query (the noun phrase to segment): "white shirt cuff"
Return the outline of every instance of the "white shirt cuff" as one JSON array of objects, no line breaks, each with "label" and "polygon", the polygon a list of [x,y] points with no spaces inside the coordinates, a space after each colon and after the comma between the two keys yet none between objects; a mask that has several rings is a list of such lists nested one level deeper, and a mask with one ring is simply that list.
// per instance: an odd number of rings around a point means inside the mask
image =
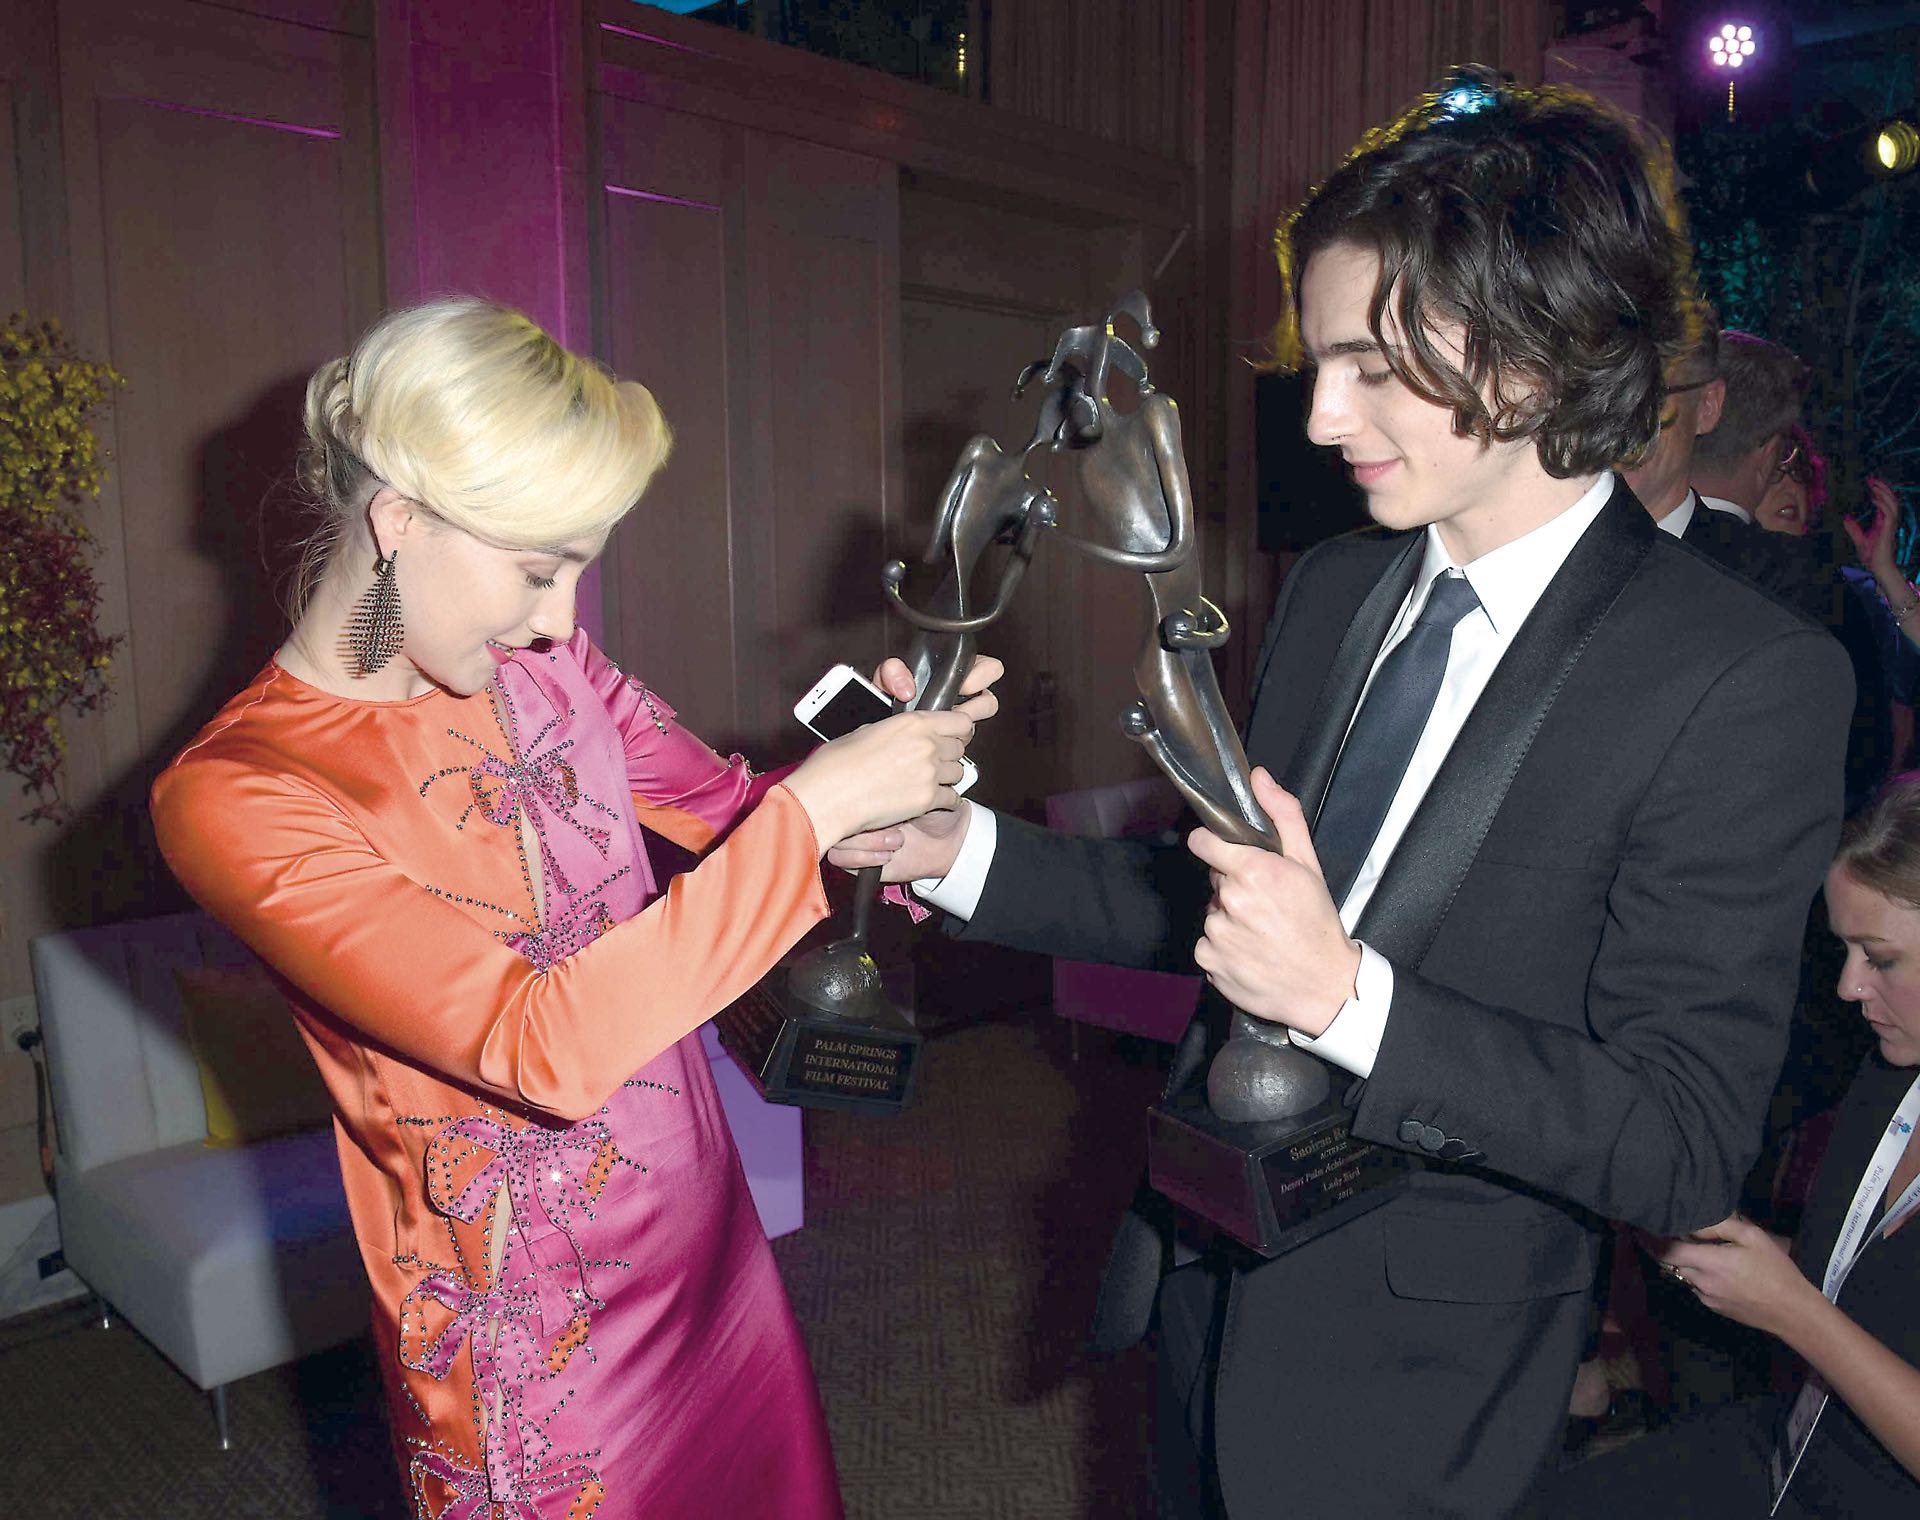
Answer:
[{"label": "white shirt cuff", "polygon": [[1377,1057],[1389,1014],[1393,991],[1393,974],[1390,962],[1362,941],[1360,966],[1356,975],[1354,996],[1347,1001],[1319,1038],[1305,1036],[1297,1030],[1289,1030],[1290,1042],[1362,1078],[1369,1076]]},{"label": "white shirt cuff", "polygon": [[984,807],[967,801],[968,815],[965,834],[953,865],[944,877],[916,879],[909,884],[913,893],[926,903],[962,920],[970,919],[975,913],[995,851],[997,840],[996,814]]}]

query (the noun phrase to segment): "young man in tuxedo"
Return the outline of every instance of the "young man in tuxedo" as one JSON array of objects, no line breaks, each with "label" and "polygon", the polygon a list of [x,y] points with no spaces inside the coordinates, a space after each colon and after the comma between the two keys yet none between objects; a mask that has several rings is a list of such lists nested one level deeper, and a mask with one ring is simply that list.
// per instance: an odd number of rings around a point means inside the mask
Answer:
[{"label": "young man in tuxedo", "polygon": [[[1634,130],[1584,97],[1479,82],[1423,103],[1367,142],[1296,214],[1279,239],[1290,304],[1281,346],[1313,374],[1309,436],[1341,451],[1378,527],[1318,546],[1286,578],[1257,665],[1246,745],[1284,856],[1193,833],[1184,851],[1057,836],[979,808],[868,840],[841,863],[880,859],[978,937],[1071,957],[1203,972],[1221,995],[1343,1070],[1357,1136],[1412,1153],[1412,1186],[1400,1197],[1270,1262],[1218,1243],[1151,1194],[1124,1221],[1103,1286],[1096,1342],[1122,1346],[1157,1325],[1160,1395],[1155,1460],[1166,1517],[1493,1517],[1513,1511],[1558,1440],[1583,1339],[1601,1220],[1679,1234],[1725,1219],[1755,1149],[1793,998],[1801,925],[1836,838],[1850,673],[1828,636],[1661,531],[1610,469],[1658,433],[1665,364],[1688,345],[1685,251]],[[1193,1082],[1225,1032],[1217,1000],[1181,1043],[1172,1084]],[[1396,744],[1408,757],[1385,784],[1366,776]]]}]

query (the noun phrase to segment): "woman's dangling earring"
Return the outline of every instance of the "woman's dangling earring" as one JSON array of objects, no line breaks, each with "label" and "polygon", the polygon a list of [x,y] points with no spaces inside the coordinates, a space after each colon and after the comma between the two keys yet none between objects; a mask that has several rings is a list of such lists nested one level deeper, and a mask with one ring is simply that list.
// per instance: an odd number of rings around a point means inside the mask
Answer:
[{"label": "woman's dangling earring", "polygon": [[401,646],[404,632],[399,595],[395,578],[397,548],[379,561],[374,580],[357,604],[348,628],[348,639],[360,677],[370,676],[384,667]]}]

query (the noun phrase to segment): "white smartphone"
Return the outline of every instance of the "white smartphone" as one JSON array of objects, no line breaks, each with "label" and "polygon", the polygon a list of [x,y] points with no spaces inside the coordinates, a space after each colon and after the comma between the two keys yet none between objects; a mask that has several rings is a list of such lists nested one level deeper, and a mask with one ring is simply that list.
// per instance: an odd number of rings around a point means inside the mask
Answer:
[{"label": "white smartphone", "polygon": [[[836,739],[866,725],[894,714],[893,703],[883,692],[846,663],[830,668],[794,706],[794,716],[813,733],[826,740]],[[961,756],[962,776],[954,789],[957,794],[965,794],[978,779],[978,770],[970,758]]]}]

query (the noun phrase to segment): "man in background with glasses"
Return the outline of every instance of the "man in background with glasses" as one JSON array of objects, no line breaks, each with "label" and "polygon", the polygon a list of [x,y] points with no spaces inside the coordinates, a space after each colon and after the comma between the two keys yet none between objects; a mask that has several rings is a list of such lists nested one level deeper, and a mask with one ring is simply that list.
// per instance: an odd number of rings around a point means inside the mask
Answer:
[{"label": "man in background with glasses", "polygon": [[[1785,430],[1798,417],[1802,382],[1797,377],[1783,397],[1775,386],[1758,387],[1748,384],[1745,345],[1757,344],[1787,358],[1802,374],[1805,367],[1776,346],[1730,332],[1725,352],[1731,373],[1723,373],[1721,336],[1706,324],[1698,347],[1668,365],[1666,399],[1656,438],[1642,458],[1621,469],[1629,485],[1660,527],[1793,607],[1815,612],[1812,559],[1755,527],[1752,508],[1772,483]],[[1712,462],[1715,441],[1741,450],[1729,471]],[[1756,439],[1751,461],[1740,447],[1754,428],[1775,425]],[[1753,404],[1757,390],[1770,398],[1758,409]]]},{"label": "man in background with glasses", "polygon": [[[1827,627],[1845,648],[1855,671],[1856,701],[1847,750],[1846,807],[1850,813],[1865,803],[1886,778],[1895,760],[1889,687],[1872,618],[1851,593],[1825,544],[1764,532],[1753,517],[1772,485],[1800,462],[1794,432],[1801,418],[1810,372],[1799,357],[1780,345],[1741,331],[1725,330],[1704,346],[1712,352],[1703,366],[1698,356],[1677,366],[1659,439],[1642,468],[1627,472],[1627,479],[1662,527]],[[1684,452],[1692,456],[1681,478],[1692,490],[1675,489],[1670,463],[1662,465],[1659,483],[1646,478],[1647,467]],[[1697,426],[1697,437],[1684,439],[1689,425]],[[1669,414],[1677,419],[1673,428],[1663,426]]]},{"label": "man in background with glasses", "polygon": [[1721,398],[1715,419],[1702,428],[1694,448],[1691,482],[1706,504],[1750,521],[1767,491],[1777,480],[1794,446],[1789,431],[1800,421],[1809,378],[1807,366],[1785,347],[1743,332],[1728,330],[1718,335],[1712,369]]},{"label": "man in background with glasses", "polygon": [[[1667,368],[1667,395],[1656,438],[1642,458],[1621,470],[1638,499],[1664,530],[1711,553],[1706,541],[1714,524],[1705,514],[1710,510],[1690,484],[1700,435],[1711,433],[1720,421],[1728,388],[1717,372],[1718,336],[1710,324],[1703,324],[1702,340],[1693,351],[1674,360]],[[1713,505],[1729,523],[1741,524],[1751,519],[1731,503],[1716,501]]]}]

